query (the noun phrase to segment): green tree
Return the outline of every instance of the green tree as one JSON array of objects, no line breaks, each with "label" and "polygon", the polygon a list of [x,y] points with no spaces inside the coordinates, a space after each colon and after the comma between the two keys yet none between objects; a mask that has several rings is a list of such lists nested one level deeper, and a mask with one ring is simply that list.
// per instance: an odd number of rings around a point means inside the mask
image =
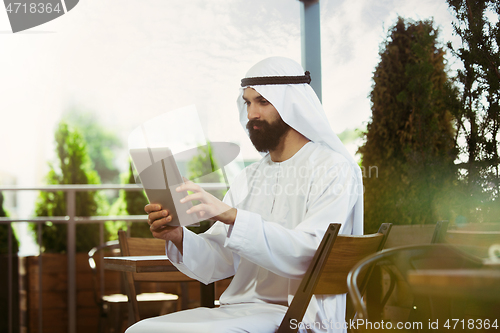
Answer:
[{"label": "green tree", "polygon": [[[86,143],[81,133],[76,129],[70,128],[66,122],[61,121],[58,126],[55,135],[57,154],[57,165],[50,164],[50,169],[46,177],[47,184],[100,184],[100,180],[96,171],[92,169],[92,165],[87,152]],[[66,207],[66,193],[59,191],[57,192],[40,192],[36,203],[35,214],[39,216],[65,216],[67,212]],[[63,253],[66,249],[67,225],[63,223],[46,222],[42,228],[42,243],[43,251]],[[76,216],[96,216],[105,207],[107,203],[103,196],[93,191],[76,192]],[[86,252],[99,243],[99,224],[76,224],[76,252]],[[36,234],[37,228],[33,226]]]},{"label": "green tree", "polygon": [[449,5],[457,20],[453,25],[455,32],[461,39],[461,45],[456,49],[449,43],[449,47],[457,58],[461,61],[462,67],[458,72],[457,79],[460,85],[460,107],[454,115],[457,123],[457,133],[456,137],[457,145],[460,149],[459,153],[461,173],[464,186],[461,199],[461,214],[467,217],[472,221],[492,221],[497,220],[500,213],[500,181],[499,173],[500,131],[500,3],[496,0],[448,0]]},{"label": "green tree", "polygon": [[[110,211],[110,215],[120,216],[121,215],[145,215],[144,207],[149,203],[143,191],[129,191],[121,190],[119,196],[112,206]],[[137,237],[147,238],[152,236],[147,223],[135,222],[130,225],[130,236]],[[118,230],[127,228],[127,222],[106,222],[106,230],[110,233],[109,237],[112,239],[117,239],[117,234]],[[128,172],[122,175],[122,183],[127,184],[136,184],[135,180],[132,163],[130,161]]]},{"label": "green tree", "polygon": [[391,222],[397,224],[413,224],[434,223],[439,219],[449,219],[449,211],[445,210],[444,189],[449,188],[455,178],[453,162],[456,157],[451,113],[456,106],[456,92],[446,74],[443,49],[438,47],[438,31],[434,29],[431,21],[406,22],[401,17],[391,29],[380,53],[381,59],[373,75],[374,85],[371,93],[372,117],[367,127],[366,142],[359,150],[363,157],[362,166],[365,172],[370,171],[364,180],[365,188],[365,232],[374,232],[382,222]]},{"label": "green tree", "polygon": [[[6,224],[0,224],[0,254],[7,254],[8,252],[8,225]],[[18,247],[19,245],[18,240],[13,229],[12,236],[12,253],[15,253],[14,254],[18,252]],[[3,208],[4,197],[2,192],[0,192],[0,217],[8,217],[8,215],[7,211]]]},{"label": "green tree", "polygon": [[[144,207],[149,203],[143,191],[125,191],[124,196],[126,204],[126,210],[129,215],[145,215]],[[131,228],[130,235],[136,237],[152,237],[151,232],[147,223],[132,223]],[[129,168],[129,172],[127,182],[129,184],[136,184],[133,172],[133,167],[131,162]]]}]

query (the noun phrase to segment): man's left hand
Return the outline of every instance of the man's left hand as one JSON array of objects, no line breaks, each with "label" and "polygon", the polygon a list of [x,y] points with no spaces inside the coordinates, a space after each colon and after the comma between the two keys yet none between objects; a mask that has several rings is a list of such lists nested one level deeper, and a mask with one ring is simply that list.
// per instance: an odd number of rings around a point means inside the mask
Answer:
[{"label": "man's left hand", "polygon": [[193,183],[192,181],[186,180],[185,183],[176,188],[176,192],[188,191],[193,192],[179,201],[182,203],[195,200],[200,201],[200,204],[194,206],[187,210],[188,214],[196,213],[199,218],[204,218],[216,221],[217,220],[227,224],[233,224],[236,218],[237,209],[231,207],[206,191],[197,184]]}]

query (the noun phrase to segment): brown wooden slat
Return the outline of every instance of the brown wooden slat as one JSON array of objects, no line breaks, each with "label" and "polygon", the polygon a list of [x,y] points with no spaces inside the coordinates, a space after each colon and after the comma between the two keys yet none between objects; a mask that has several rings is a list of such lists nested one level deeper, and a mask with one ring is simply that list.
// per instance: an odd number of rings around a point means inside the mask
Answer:
[{"label": "brown wooden slat", "polygon": [[166,282],[174,282],[191,281],[195,281],[184,274],[178,271],[174,272],[163,272],[165,273],[160,272],[154,273],[156,272],[144,273],[134,273],[134,281],[143,281]]},{"label": "brown wooden slat", "polygon": [[129,253],[130,256],[144,256],[161,255],[165,255],[165,241],[159,239],[153,238],[139,238],[129,237],[127,238]]},{"label": "brown wooden slat", "polygon": [[347,293],[347,275],[354,265],[369,254],[376,252],[383,237],[383,234],[371,234],[373,235],[356,236],[338,235],[334,245],[321,274],[314,292],[316,294],[340,294]]}]

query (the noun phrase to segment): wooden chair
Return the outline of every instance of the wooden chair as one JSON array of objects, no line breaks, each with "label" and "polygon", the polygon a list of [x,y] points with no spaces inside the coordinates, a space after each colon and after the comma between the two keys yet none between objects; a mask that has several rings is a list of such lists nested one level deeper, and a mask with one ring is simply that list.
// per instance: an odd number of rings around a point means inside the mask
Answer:
[{"label": "wooden chair", "polygon": [[431,304],[429,299],[415,296],[407,282],[407,274],[410,270],[431,269],[477,268],[482,266],[482,261],[477,258],[468,255],[448,245],[442,244],[427,244],[392,248],[370,255],[359,262],[354,266],[349,274],[347,282],[350,297],[357,313],[357,319],[373,322],[380,322],[378,318],[373,318],[368,310],[370,306],[370,299],[362,297],[363,293],[364,276],[376,266],[382,266],[407,285],[404,295],[400,295],[406,302],[406,306],[401,308],[399,313],[392,312],[391,316],[383,317],[384,322],[390,321],[394,323],[401,322],[423,322],[424,326],[432,316],[430,312],[434,309],[439,308],[438,303]]},{"label": "wooden chair", "polygon": [[[138,297],[136,287],[136,282],[180,282],[177,292],[183,301],[177,304],[177,310],[183,309],[187,308],[187,296],[188,292],[186,282],[197,281],[178,271],[171,272],[147,272],[143,273],[127,272],[123,272],[128,299],[129,317],[129,325],[133,324],[141,319],[139,311]],[[122,230],[118,232],[121,256],[142,256],[165,255],[165,241],[159,239],[149,238],[143,238],[127,237],[126,232]],[[175,295],[162,293],[155,293],[152,295],[154,300],[173,300],[172,296],[176,296],[175,299],[179,298]]]},{"label": "wooden chair", "polygon": [[390,233],[385,244],[384,249],[412,245],[419,245],[443,242],[448,226],[448,221],[438,221],[435,225],[431,224],[407,225],[393,225]]},{"label": "wooden chair", "polygon": [[369,255],[382,249],[383,246],[391,227],[391,223],[385,223],[381,225],[378,233],[369,235],[354,236],[350,235],[337,235],[341,225],[333,222],[328,228],[296,293],[282,321],[277,333],[291,332],[297,332],[299,325],[291,325],[292,320],[301,321],[305,313],[313,294],[327,294],[334,295],[347,293],[347,276],[352,267],[360,260]]},{"label": "wooden chair", "polygon": [[116,274],[114,282],[108,278],[116,272],[106,272],[106,277],[102,262],[103,256],[115,256],[119,255],[119,245],[118,241],[109,241],[91,249],[88,253],[88,260],[92,273],[92,277],[94,296],[94,300],[99,308],[99,333],[104,332],[119,332],[121,328],[121,324],[123,320],[122,310],[127,302],[127,297],[121,289],[120,279],[120,275]]},{"label": "wooden chair", "polygon": [[[406,292],[399,289],[401,279],[390,270],[384,269],[386,266],[374,266],[369,281],[367,281],[366,293],[365,298],[369,300],[370,307],[368,309],[371,318],[379,321],[383,318],[384,314],[393,311],[398,311],[401,302],[405,302],[404,297],[398,297]],[[384,249],[394,248],[402,246],[432,244],[445,242],[444,240],[448,226],[448,221],[438,221],[435,225],[431,224],[409,225],[393,225],[385,243]]]},{"label": "wooden chair", "polygon": [[489,247],[493,244],[500,244],[500,231],[496,230],[463,230],[457,229],[455,230],[448,230],[444,238],[444,243],[452,245],[465,252],[480,258],[489,258]]}]

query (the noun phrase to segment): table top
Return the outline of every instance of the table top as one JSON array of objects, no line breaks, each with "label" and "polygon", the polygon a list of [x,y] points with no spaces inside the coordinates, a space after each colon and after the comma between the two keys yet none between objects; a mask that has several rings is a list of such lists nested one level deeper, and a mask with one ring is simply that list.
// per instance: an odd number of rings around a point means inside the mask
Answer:
[{"label": "table top", "polygon": [[111,257],[104,257],[104,268],[111,270],[125,271],[138,273],[151,272],[168,272],[177,271],[177,269],[170,261],[167,256],[163,255],[157,255],[155,256],[133,256]]},{"label": "table top", "polygon": [[484,268],[482,269],[449,269],[408,271],[408,281],[411,287],[417,294],[465,298],[471,298],[489,300],[500,302],[500,270]]}]

